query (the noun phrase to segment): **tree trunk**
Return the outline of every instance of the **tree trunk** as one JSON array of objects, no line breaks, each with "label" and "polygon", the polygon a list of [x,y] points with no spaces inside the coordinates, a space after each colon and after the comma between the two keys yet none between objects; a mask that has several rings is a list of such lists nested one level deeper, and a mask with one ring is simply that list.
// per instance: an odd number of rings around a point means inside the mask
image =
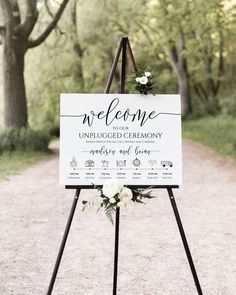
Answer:
[{"label": "tree trunk", "polygon": [[181,111],[183,115],[187,114],[192,112],[191,100],[191,96],[189,84],[187,74],[185,71],[181,71],[181,69],[177,75],[178,77],[178,85],[179,91],[181,98]]},{"label": "tree trunk", "polygon": [[84,92],[85,88],[85,83],[83,69],[82,61],[84,53],[84,51],[81,47],[80,44],[77,39],[79,37],[75,35],[74,36],[73,40],[74,44],[73,48],[77,58],[75,71],[74,74],[74,78],[76,83],[79,84],[79,88],[81,92]]},{"label": "tree trunk", "polygon": [[187,70],[183,63],[181,63],[175,59],[172,53],[170,55],[170,63],[175,73],[176,73],[178,84],[179,93],[181,97],[181,111],[183,115],[185,115],[192,112],[191,97],[190,89],[189,84],[189,79]]},{"label": "tree trunk", "polygon": [[3,56],[3,80],[4,102],[4,122],[6,127],[16,127],[18,128],[23,127],[27,127],[28,118],[27,113],[27,108],[25,88],[24,75],[24,60],[25,50],[22,50],[23,45],[19,44],[13,44],[16,42],[13,42],[6,37],[4,41]]},{"label": "tree trunk", "polygon": [[29,0],[25,2],[26,10],[26,17],[24,18],[24,22],[21,22],[21,10],[18,4],[21,1],[0,0],[0,7],[1,7],[4,20],[4,26],[0,26],[0,32],[3,42],[3,79],[4,101],[4,122],[6,127],[17,127],[15,128],[27,127],[27,106],[25,89],[24,70],[24,60],[25,54],[28,48],[33,48],[45,41],[57,24],[69,0],[63,0],[55,15],[53,15],[52,20],[38,38],[34,40],[30,39],[30,35],[33,30],[38,18],[37,1],[33,1]]},{"label": "tree trunk", "polygon": [[183,52],[185,48],[185,42],[184,35],[182,31],[180,31],[179,36],[179,41],[177,46],[172,46],[169,53],[169,60],[172,67],[177,76],[179,92],[181,97],[181,110],[183,115],[186,115],[188,113],[192,113],[191,94],[189,82],[189,78],[187,62],[186,58],[183,56]]}]

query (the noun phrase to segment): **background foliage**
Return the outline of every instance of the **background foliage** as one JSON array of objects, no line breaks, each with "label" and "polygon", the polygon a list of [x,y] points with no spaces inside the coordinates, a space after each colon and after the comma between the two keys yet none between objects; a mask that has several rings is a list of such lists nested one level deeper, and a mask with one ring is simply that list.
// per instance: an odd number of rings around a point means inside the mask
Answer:
[{"label": "background foliage", "polygon": [[[30,128],[36,129],[55,130],[59,125],[59,94],[63,92],[89,92],[99,93],[103,92],[120,36],[129,36],[132,48],[137,62],[150,67],[150,71],[154,72],[157,79],[158,93],[175,93],[179,91],[179,79],[181,75],[181,71],[186,70],[187,78],[189,85],[189,99],[191,99],[191,110],[187,114],[184,126],[187,130],[188,137],[201,141],[201,137],[191,136],[191,130],[200,128],[196,119],[206,117],[208,122],[211,118],[228,129],[233,126],[236,115],[236,99],[235,95],[236,81],[236,12],[235,7],[236,1],[230,0],[213,0],[209,1],[201,0],[139,0],[135,1],[127,0],[71,0],[66,8],[57,27],[42,45],[28,51],[26,55],[25,66],[25,75]],[[38,2],[40,18],[31,36],[38,35],[44,25],[50,21],[51,17],[43,0]],[[0,74],[0,114],[3,115],[3,107],[2,74]],[[51,13],[57,10],[59,3],[55,0],[47,1]],[[119,81],[119,73],[117,73],[112,91],[117,93]],[[2,48],[0,44],[0,69],[2,66]],[[235,149],[235,137],[231,143],[231,149]],[[23,10],[25,1],[19,1]],[[181,67],[181,59],[186,65]],[[2,22],[0,13],[0,26]]]}]

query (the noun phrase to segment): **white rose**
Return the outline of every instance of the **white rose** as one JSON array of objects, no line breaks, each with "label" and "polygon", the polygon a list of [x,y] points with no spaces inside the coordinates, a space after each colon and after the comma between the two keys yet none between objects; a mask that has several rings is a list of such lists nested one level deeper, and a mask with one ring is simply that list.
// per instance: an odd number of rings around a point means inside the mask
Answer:
[{"label": "white rose", "polygon": [[123,187],[119,195],[119,198],[121,202],[126,204],[127,203],[131,201],[133,196],[131,189],[124,187]]},{"label": "white rose", "polygon": [[136,82],[140,82],[140,77],[138,77],[134,80],[136,80]]},{"label": "white rose", "polygon": [[118,202],[117,206],[119,207],[123,207],[127,204],[125,202],[121,201],[119,202]]},{"label": "white rose", "polygon": [[142,76],[139,80],[139,83],[144,85],[148,83],[148,78],[146,76]]},{"label": "white rose", "polygon": [[111,179],[107,180],[104,184],[102,189],[103,191],[103,193],[106,197],[111,198],[113,197],[120,192],[123,186],[117,179]]},{"label": "white rose", "polygon": [[146,77],[147,77],[151,76],[151,72],[146,72],[144,73]]}]

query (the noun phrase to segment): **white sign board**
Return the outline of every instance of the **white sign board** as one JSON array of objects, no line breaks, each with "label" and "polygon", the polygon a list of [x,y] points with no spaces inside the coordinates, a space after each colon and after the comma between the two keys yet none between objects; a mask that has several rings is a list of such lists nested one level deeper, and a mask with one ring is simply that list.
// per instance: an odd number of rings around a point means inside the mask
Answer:
[{"label": "white sign board", "polygon": [[60,183],[67,185],[102,185],[107,179],[116,178],[126,185],[181,185],[182,177],[181,132],[181,108],[179,95],[152,95],[118,94],[61,94],[60,124]]}]

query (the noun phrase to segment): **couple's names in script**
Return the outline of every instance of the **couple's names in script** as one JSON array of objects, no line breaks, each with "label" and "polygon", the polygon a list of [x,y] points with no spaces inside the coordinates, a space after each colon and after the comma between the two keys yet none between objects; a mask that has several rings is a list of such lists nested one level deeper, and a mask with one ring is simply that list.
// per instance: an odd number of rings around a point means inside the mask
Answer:
[{"label": "couple's names in script", "polygon": [[92,155],[96,155],[96,154],[108,156],[110,155],[114,156],[117,153],[121,155],[131,155],[133,151],[136,156],[142,154],[150,155],[152,151],[153,152],[157,152],[156,150],[144,149],[139,146],[134,147],[130,146],[126,149],[121,149],[117,150],[109,148],[105,147],[107,146],[102,146],[101,148],[97,149],[92,149],[88,152]]},{"label": "couple's names in script", "polygon": [[119,98],[114,98],[110,103],[106,111],[100,111],[99,113],[95,113],[92,109],[89,114],[85,113],[85,114],[78,115],[77,117],[82,117],[83,119],[82,123],[87,125],[91,127],[93,124],[95,120],[95,118],[99,120],[105,120],[105,125],[110,126],[113,122],[118,120],[122,120],[126,122],[129,118],[133,123],[136,119],[142,127],[148,120],[152,120],[156,118],[159,114],[158,112],[152,111],[149,112],[138,109],[134,112],[132,112],[128,107],[123,113],[122,111],[118,109],[120,101]]}]

